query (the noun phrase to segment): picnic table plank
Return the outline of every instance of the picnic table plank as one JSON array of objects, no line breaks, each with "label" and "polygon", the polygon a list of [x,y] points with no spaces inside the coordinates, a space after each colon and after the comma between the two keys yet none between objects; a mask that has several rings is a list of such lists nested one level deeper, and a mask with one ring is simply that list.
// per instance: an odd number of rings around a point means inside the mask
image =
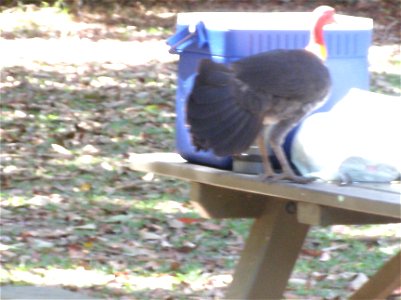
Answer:
[{"label": "picnic table plank", "polygon": [[297,203],[298,222],[313,225],[325,226],[342,224],[343,225],[351,225],[374,224],[382,224],[395,223],[399,222],[399,219],[391,217],[370,214],[330,207],[327,207],[315,204],[309,203]]},{"label": "picnic table plank", "polygon": [[260,216],[263,212],[266,201],[266,199],[263,195],[251,194],[239,191],[235,191],[219,187],[193,182],[191,185],[191,190],[190,197],[193,205],[200,213],[202,217],[213,218],[255,218]]},{"label": "picnic table plank", "polygon": [[[287,182],[278,182],[272,183],[263,181],[259,176],[255,175],[240,174],[229,171],[198,165],[188,163],[177,154],[173,153],[153,153],[149,154],[137,154],[130,157],[130,167],[137,171],[150,172],[177,178],[188,181],[202,183],[211,185],[250,193],[267,195],[284,199],[316,204],[331,207],[377,215],[386,216],[401,219],[401,196],[394,188],[387,191],[371,189],[368,184],[364,185],[360,184],[356,185],[340,186],[331,183],[315,182],[305,185]],[[382,186],[391,185],[389,184],[383,184]]]}]

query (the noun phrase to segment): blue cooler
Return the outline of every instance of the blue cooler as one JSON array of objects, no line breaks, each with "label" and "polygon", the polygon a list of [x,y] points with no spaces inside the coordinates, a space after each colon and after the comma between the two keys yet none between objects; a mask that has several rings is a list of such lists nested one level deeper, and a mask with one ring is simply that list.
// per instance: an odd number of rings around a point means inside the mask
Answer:
[{"label": "blue cooler", "polygon": [[[191,139],[186,122],[185,110],[187,98],[191,90],[200,60],[208,58],[221,63],[229,63],[247,56],[275,49],[288,49],[305,48],[309,40],[309,31],[312,25],[311,13],[297,12],[280,12],[264,13],[242,12],[195,12],[178,14],[176,32],[167,42],[171,47],[170,53],[178,53],[180,57],[178,65],[178,79],[176,99],[176,145],[178,153],[185,159],[191,162],[227,169],[231,167],[232,161],[231,157],[217,157],[210,151],[196,151],[191,143]],[[340,15],[336,15],[336,23],[325,27],[324,37],[328,50],[328,57],[326,63],[331,75],[333,83],[331,94],[327,103],[317,111],[327,111],[352,88],[369,89],[368,57],[368,50],[372,40],[373,19]],[[294,131],[287,138],[284,149],[289,152]]]}]

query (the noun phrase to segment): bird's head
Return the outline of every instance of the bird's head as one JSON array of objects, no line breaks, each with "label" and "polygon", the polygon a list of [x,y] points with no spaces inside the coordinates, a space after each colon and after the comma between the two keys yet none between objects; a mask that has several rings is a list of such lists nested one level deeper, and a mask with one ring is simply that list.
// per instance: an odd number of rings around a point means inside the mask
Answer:
[{"label": "bird's head", "polygon": [[306,49],[312,52],[323,60],[327,59],[327,49],[325,44],[323,32],[323,28],[325,25],[335,23],[335,9],[329,6],[320,6],[313,10],[314,25],[312,30],[309,43]]},{"label": "bird's head", "polygon": [[335,9],[332,7],[325,5],[317,7],[313,10],[313,14],[317,17],[316,18],[325,24],[330,24],[334,22],[335,22],[334,16],[335,14]]}]

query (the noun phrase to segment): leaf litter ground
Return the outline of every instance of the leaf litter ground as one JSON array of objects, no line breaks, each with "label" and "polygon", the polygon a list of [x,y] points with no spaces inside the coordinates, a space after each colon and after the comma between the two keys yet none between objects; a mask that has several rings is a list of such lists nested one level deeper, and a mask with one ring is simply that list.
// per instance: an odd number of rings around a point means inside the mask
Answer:
[{"label": "leaf litter ground", "polygon": [[[130,154],[160,151],[174,151],[174,103],[176,84],[176,56],[169,55],[164,40],[169,31],[169,26],[135,29],[118,24],[113,26],[96,23],[77,22],[64,14],[65,26],[53,31],[35,19],[23,29],[12,27],[1,41],[4,54],[2,62],[1,119],[2,150],[1,189],[1,284],[60,285],[68,289],[84,291],[93,297],[131,299],[220,299],[229,283],[250,224],[249,220],[206,220],[199,217],[188,201],[188,187],[186,183],[130,171],[128,160]],[[286,298],[337,299],[348,294],[399,248],[400,231],[398,226],[384,225],[380,226],[336,226],[313,230],[307,241],[286,293]],[[383,74],[394,76],[388,69],[375,72],[375,89],[394,94],[399,93],[400,87]],[[388,53],[390,68],[399,65],[399,54],[394,46],[374,47],[373,53]],[[63,14],[57,10],[48,10],[51,16]],[[5,11],[0,16],[0,21],[9,16]],[[28,13],[42,12],[31,7]],[[17,9],[13,15],[24,13]]]}]

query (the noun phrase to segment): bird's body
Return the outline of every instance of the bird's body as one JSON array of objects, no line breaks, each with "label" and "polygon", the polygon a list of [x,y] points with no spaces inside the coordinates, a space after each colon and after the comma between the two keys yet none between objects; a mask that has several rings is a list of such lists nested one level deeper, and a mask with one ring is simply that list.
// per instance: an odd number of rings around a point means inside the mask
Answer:
[{"label": "bird's body", "polygon": [[[187,118],[194,146],[199,150],[205,150],[212,149],[215,154],[219,156],[238,154],[247,150],[261,132],[264,125],[272,125],[269,143],[280,163],[283,170],[283,178],[289,179],[300,182],[304,181],[292,171],[281,147],[288,132],[300,121],[323,102],[329,91],[331,83],[328,70],[317,56],[304,49],[286,50],[281,49],[250,56],[237,61],[228,66],[208,60],[201,61],[198,74],[187,103]],[[267,177],[276,177],[268,161],[264,142],[259,138],[259,143]]]}]

